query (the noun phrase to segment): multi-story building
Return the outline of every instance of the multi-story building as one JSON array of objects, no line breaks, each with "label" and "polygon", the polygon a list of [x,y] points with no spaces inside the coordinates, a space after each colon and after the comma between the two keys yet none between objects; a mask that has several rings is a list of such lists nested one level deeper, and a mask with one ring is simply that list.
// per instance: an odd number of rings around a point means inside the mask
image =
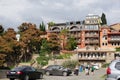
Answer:
[{"label": "multi-story building", "polygon": [[[119,30],[120,25],[120,24],[113,25],[109,26],[102,26],[100,25],[101,21],[101,18],[97,15],[91,15],[91,14],[85,17],[87,18],[83,21],[75,21],[63,23],[58,23],[50,27],[48,31],[48,36],[51,33],[55,33],[59,34],[62,30],[66,29],[68,30],[67,35],[65,38],[64,36],[65,40],[69,39],[69,37],[74,37],[78,44],[77,46],[78,46],[77,52],[78,54],[78,58],[80,59],[78,59],[82,64],[87,63],[88,63],[88,64],[92,62],[93,63],[103,63],[107,62],[108,63],[115,58],[115,49],[113,48],[118,47],[120,47],[120,28]],[[61,45],[62,47],[65,46],[63,41],[62,41]],[[116,27],[116,25],[119,26],[119,27]]]}]

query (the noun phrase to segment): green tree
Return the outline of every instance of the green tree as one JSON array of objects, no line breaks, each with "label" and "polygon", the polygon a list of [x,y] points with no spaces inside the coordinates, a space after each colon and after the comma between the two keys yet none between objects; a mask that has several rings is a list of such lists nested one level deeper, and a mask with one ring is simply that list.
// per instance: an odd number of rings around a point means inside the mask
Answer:
[{"label": "green tree", "polygon": [[66,41],[67,36],[68,32],[68,29],[63,29],[62,31],[61,29],[60,35],[62,43],[62,49],[65,49]]},{"label": "green tree", "polygon": [[39,27],[41,31],[45,32],[46,31],[44,22],[42,22]]},{"label": "green tree", "polygon": [[120,52],[120,47],[116,47],[116,51]]},{"label": "green tree", "polygon": [[77,40],[76,42],[75,38],[70,37],[67,42],[66,49],[69,50],[74,50],[75,49],[77,45]]},{"label": "green tree", "polygon": [[0,25],[0,35],[2,35],[4,31],[4,29],[2,25]]},{"label": "green tree", "polygon": [[48,24],[48,28],[50,28],[50,27],[55,25],[55,23],[53,22],[49,22]]},{"label": "green tree", "polygon": [[100,24],[103,25],[107,24],[106,16],[103,12],[102,14],[101,19],[102,23]]}]

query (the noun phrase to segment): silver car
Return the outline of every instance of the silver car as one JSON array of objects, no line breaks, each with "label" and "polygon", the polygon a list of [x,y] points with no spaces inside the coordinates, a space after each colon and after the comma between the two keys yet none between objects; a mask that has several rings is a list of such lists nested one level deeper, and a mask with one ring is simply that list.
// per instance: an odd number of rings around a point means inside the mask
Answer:
[{"label": "silver car", "polygon": [[120,80],[120,60],[113,60],[110,64],[106,71],[107,72],[107,76],[106,80]]}]

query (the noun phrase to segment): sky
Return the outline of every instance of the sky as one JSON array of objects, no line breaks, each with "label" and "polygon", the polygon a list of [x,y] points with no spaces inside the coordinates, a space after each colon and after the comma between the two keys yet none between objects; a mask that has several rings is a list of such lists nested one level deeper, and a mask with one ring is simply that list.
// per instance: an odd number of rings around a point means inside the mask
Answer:
[{"label": "sky", "polygon": [[87,15],[89,14],[93,14],[101,16],[103,12],[104,13],[105,13],[107,20],[108,25],[111,25],[116,23],[120,23],[120,0],[0,0],[0,23],[5,29],[10,28],[14,28],[16,30],[18,29],[16,28],[24,22],[30,22],[36,24],[38,26],[42,21],[46,24],[51,21],[57,23],[67,22],[72,21],[80,21],[84,20]]}]

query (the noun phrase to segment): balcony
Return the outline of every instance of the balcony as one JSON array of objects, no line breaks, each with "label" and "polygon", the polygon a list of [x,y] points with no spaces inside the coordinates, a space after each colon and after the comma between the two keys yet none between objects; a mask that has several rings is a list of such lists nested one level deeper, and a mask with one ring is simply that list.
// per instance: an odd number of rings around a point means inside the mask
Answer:
[{"label": "balcony", "polygon": [[95,43],[99,43],[99,40],[86,40],[85,42],[86,44],[93,43],[94,44]]},{"label": "balcony", "polygon": [[99,34],[86,34],[85,37],[99,37]]},{"label": "balcony", "polygon": [[108,38],[108,42],[120,42],[120,36],[118,37],[117,37],[113,36],[115,37],[110,37]]},{"label": "balcony", "polygon": [[70,34],[66,36],[69,37],[80,38],[81,36],[82,35],[74,34]]},{"label": "balcony", "polygon": [[98,60],[96,61],[101,61],[105,60],[105,56],[103,57],[79,57],[79,60],[84,61],[90,60],[94,61]]}]

